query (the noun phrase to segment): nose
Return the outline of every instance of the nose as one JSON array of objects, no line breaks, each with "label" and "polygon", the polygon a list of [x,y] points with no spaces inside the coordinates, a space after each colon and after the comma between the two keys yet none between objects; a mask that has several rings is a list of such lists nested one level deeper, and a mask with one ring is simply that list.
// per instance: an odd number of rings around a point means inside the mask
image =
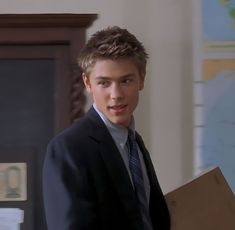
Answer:
[{"label": "nose", "polygon": [[123,98],[123,92],[122,87],[118,84],[116,83],[112,85],[111,89],[110,96],[112,100],[119,100]]}]

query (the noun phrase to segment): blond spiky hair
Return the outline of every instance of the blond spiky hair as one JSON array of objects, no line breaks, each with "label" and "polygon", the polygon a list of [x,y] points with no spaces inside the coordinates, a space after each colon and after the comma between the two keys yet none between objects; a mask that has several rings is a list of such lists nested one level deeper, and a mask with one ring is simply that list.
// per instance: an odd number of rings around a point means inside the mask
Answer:
[{"label": "blond spiky hair", "polygon": [[140,72],[145,75],[146,69],[146,65],[148,56],[142,43],[138,41],[136,37],[125,29],[115,26],[113,27],[108,27],[107,29],[101,30],[92,35],[85,46],[82,50],[80,54],[78,59],[78,63],[81,68],[83,72],[89,75],[91,69],[97,60],[101,60],[108,59],[115,60],[125,58],[132,59],[135,63]]}]

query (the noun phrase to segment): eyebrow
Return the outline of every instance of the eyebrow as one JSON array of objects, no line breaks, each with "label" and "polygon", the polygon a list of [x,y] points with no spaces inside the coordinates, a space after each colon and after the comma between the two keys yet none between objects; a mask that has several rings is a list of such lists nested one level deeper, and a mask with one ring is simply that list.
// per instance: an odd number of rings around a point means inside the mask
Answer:
[{"label": "eyebrow", "polygon": [[105,80],[110,79],[110,77],[100,76],[99,76],[94,79],[96,80]]},{"label": "eyebrow", "polygon": [[[103,76],[99,76],[95,78],[97,79],[95,80],[106,80],[113,79],[111,77]],[[128,74],[127,74],[120,77],[120,79],[122,79],[130,77],[134,77],[136,75],[132,73]]]}]

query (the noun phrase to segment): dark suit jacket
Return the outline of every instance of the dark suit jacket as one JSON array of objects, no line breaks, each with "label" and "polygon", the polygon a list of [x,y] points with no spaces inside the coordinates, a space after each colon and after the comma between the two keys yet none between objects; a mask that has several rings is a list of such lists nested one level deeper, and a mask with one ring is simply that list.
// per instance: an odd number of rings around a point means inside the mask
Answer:
[{"label": "dark suit jacket", "polygon": [[[43,192],[46,217],[49,230],[143,230],[142,222],[135,195],[128,173],[120,154],[107,128],[95,110],[91,108],[85,117],[57,136],[49,143],[43,171]],[[141,138],[137,133],[137,140],[143,154],[149,178],[151,188],[150,193],[150,213],[153,225],[155,230],[169,230],[170,221],[167,207],[150,159],[149,154],[145,147]]]}]

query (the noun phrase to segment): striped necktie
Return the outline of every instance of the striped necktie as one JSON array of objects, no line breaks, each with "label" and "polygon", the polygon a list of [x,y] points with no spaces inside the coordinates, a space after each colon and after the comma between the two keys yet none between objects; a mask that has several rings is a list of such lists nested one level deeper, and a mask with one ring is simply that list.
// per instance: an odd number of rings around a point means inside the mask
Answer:
[{"label": "striped necktie", "polygon": [[138,201],[144,225],[145,226],[145,230],[153,230],[151,220],[149,215],[149,211],[146,193],[144,185],[142,169],[141,165],[137,146],[137,142],[134,134],[132,130],[128,128],[128,138],[130,149],[130,153],[129,166],[132,177],[133,182],[135,191]]}]

